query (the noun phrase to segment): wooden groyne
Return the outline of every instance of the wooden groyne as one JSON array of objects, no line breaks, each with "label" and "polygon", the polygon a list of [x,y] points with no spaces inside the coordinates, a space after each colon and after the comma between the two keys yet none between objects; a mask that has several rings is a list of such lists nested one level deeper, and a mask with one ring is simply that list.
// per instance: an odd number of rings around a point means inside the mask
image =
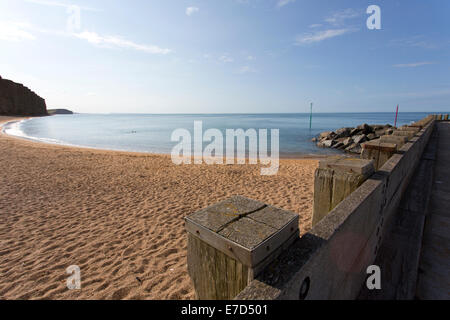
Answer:
[{"label": "wooden groyne", "polygon": [[[355,299],[361,296],[367,276],[367,268],[376,261],[383,243],[391,232],[401,201],[419,163],[432,134],[436,122],[448,119],[448,115],[431,115],[426,118],[394,132],[387,137],[372,141],[362,147],[361,158],[343,159],[339,157],[322,161],[316,171],[314,200],[313,229],[298,239],[298,230],[292,228],[292,213],[274,208],[265,213],[263,209],[270,206],[262,204],[257,205],[250,200],[242,201],[233,200],[206,209],[187,218],[187,228],[189,239],[188,268],[199,298],[209,299]],[[270,227],[269,232],[262,225],[249,227],[254,221],[250,216],[256,212],[258,217],[257,222]],[[220,226],[210,227],[213,221],[221,221]],[[257,260],[250,259],[254,254],[258,247]],[[217,295],[219,290],[226,290],[226,295]],[[250,218],[245,227],[238,226]],[[265,223],[260,219],[268,219],[271,224]],[[203,290],[209,286],[215,289]],[[222,254],[228,258],[222,259]]]}]

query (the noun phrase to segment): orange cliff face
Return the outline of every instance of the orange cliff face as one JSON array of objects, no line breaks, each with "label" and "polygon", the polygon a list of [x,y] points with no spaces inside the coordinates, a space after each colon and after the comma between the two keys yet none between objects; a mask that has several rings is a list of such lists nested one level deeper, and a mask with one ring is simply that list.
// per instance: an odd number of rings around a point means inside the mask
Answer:
[{"label": "orange cliff face", "polygon": [[27,116],[37,116],[48,115],[45,100],[23,85],[6,79],[2,79],[0,75],[0,115]]}]

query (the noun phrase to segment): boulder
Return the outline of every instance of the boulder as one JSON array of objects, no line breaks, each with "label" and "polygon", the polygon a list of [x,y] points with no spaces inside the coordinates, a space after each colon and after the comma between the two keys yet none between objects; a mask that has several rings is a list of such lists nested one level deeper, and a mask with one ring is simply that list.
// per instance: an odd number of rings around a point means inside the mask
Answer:
[{"label": "boulder", "polygon": [[379,135],[372,133],[370,134],[368,134],[367,137],[368,140],[373,140],[379,137]]},{"label": "boulder", "polygon": [[358,128],[355,128],[350,131],[350,136],[352,136],[360,134],[363,130]]},{"label": "boulder", "polygon": [[335,139],[341,138],[345,138],[350,136],[350,133],[353,128],[342,128],[338,130],[337,129]]},{"label": "boulder", "polygon": [[331,140],[324,140],[326,141],[322,142],[323,147],[325,147],[329,148],[333,146],[336,142],[337,141]]},{"label": "boulder", "polygon": [[354,142],[352,137],[348,137],[350,138],[346,138],[343,142],[346,147],[350,145]]},{"label": "boulder", "polygon": [[349,146],[350,147],[345,148],[346,151],[353,153],[361,153],[362,148],[360,144],[356,143],[354,143]]},{"label": "boulder", "polygon": [[384,129],[384,125],[374,125],[370,126],[372,127],[374,131],[380,130]]},{"label": "boulder", "polygon": [[363,134],[367,134],[375,132],[374,131],[374,129],[370,126],[368,124],[364,124],[359,126],[358,125],[357,129],[360,129]]},{"label": "boulder", "polygon": [[353,140],[355,144],[359,144],[367,141],[368,140],[366,135],[365,134],[361,134],[361,135],[354,136],[353,139]]},{"label": "boulder", "polygon": [[332,131],[327,131],[329,132],[324,132],[320,133],[319,137],[321,140],[325,138],[326,138],[326,140],[332,139],[335,135],[336,134]]}]

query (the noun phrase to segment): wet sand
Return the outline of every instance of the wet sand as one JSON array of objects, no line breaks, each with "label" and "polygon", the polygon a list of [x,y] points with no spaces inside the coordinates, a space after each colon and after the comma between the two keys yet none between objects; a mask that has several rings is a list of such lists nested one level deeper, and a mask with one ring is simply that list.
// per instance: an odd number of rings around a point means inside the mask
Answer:
[{"label": "wet sand", "polygon": [[[318,164],[316,159],[281,159],[279,173],[274,176],[260,176],[260,165],[173,165],[170,156],[76,148],[33,142],[0,134],[0,269],[0,299],[194,299],[193,288],[188,275],[186,257],[187,240],[183,217],[233,195],[241,195],[299,213],[301,234],[308,232],[311,223],[314,171]],[[66,284],[66,267],[77,264],[81,269],[81,290],[68,290]],[[0,117],[0,123],[13,118]]]}]

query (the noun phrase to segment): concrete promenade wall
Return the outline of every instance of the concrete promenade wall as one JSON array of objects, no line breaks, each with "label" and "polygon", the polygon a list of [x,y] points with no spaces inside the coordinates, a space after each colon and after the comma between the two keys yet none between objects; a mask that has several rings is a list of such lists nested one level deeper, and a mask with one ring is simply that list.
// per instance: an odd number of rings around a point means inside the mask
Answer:
[{"label": "concrete promenade wall", "polygon": [[366,181],[338,205],[308,233],[292,244],[289,249],[270,265],[234,299],[353,299],[357,298],[367,276],[366,268],[375,261],[381,242],[388,232],[390,224],[397,210],[398,206],[431,135],[436,120],[432,120],[422,129]]}]

